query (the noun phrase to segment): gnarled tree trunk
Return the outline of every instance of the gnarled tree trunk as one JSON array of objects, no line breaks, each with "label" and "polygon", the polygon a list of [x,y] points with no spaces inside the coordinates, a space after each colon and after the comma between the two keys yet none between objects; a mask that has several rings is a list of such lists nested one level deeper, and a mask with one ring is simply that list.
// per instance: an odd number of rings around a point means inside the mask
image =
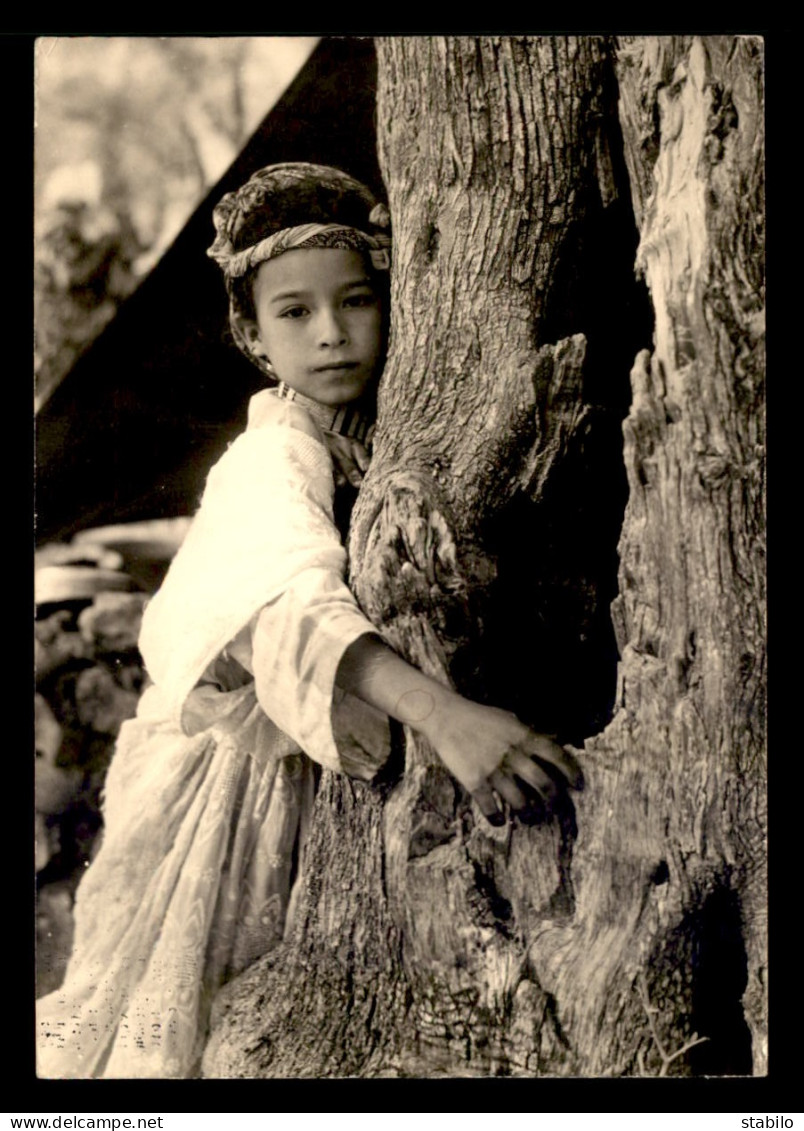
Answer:
[{"label": "gnarled tree trunk", "polygon": [[[379,42],[378,131],[394,229],[392,348],[382,385],[375,454],[352,521],[353,586],[364,609],[402,656],[470,696],[508,706],[533,726],[584,746],[585,790],[537,825],[492,830],[414,732],[398,735],[397,757],[370,787],[323,773],[293,936],[224,991],[204,1065],[207,1076],[589,1075],[765,1071],[762,367],[761,216],[762,93],[759,45],[744,39],[418,38]],[[656,324],[652,352],[643,291],[634,279],[635,221]],[[615,693],[608,607],[617,587],[614,616],[621,656]],[[631,367],[632,403],[621,435]]]}]

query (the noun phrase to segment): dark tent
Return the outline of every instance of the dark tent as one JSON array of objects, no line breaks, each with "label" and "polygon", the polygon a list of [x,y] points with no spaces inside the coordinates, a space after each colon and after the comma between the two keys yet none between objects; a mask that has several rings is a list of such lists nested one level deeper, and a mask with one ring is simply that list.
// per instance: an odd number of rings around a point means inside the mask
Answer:
[{"label": "dark tent", "polygon": [[248,397],[261,385],[261,376],[227,340],[226,298],[217,266],[205,254],[213,236],[211,209],[223,193],[239,186],[256,168],[279,161],[304,160],[340,166],[384,195],[375,152],[375,58],[372,40],[351,37],[324,39],[221,180],[198,207],[177,239],[104,331],[69,372],[37,414],[36,536],[40,542],[64,539],[85,527],[187,514],[194,510],[210,466],[244,425]]}]

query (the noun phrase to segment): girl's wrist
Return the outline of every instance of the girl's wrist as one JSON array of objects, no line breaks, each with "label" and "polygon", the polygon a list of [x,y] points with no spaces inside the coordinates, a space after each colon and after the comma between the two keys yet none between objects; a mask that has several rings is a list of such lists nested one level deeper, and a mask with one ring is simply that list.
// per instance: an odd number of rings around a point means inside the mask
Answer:
[{"label": "girl's wrist", "polygon": [[426,682],[407,691],[400,696],[397,708],[398,713],[396,717],[419,732],[431,745],[437,748],[444,731],[465,701],[456,691],[428,678]]},{"label": "girl's wrist", "polygon": [[354,642],[346,653],[338,672],[337,681],[340,687],[356,695],[398,721],[420,732],[431,744],[436,746],[450,719],[467,701],[454,691],[405,662],[376,636],[367,635]]}]

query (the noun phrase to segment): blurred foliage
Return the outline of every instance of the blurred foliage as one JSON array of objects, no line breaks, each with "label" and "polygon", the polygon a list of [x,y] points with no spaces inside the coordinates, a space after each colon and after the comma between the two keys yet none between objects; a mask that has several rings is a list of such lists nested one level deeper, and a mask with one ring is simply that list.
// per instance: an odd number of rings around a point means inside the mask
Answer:
[{"label": "blurred foliage", "polygon": [[36,45],[35,230],[36,354],[37,400],[41,403],[114,314],[118,306],[169,245],[193,209],[228,166],[312,50],[316,40],[308,37],[56,37],[39,38]]},{"label": "blurred foliage", "polygon": [[71,201],[57,205],[49,211],[38,240],[34,276],[37,302],[35,364],[38,401],[43,400],[69,370],[79,355],[113,317],[120,303],[134,288],[138,278],[132,266],[142,247],[125,212],[116,213],[101,206],[93,206],[83,201]]}]

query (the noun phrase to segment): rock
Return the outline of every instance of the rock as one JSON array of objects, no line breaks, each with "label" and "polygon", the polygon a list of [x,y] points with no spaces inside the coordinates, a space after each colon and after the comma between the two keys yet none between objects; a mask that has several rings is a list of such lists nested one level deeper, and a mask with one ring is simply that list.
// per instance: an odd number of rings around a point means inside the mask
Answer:
[{"label": "rock", "polygon": [[117,681],[124,690],[130,691],[140,695],[144,689],[144,683],[145,679],[144,670],[141,664],[128,663],[124,664],[115,665],[115,677]]},{"label": "rock", "polygon": [[58,988],[61,984],[72,945],[73,931],[72,909],[77,876],[64,880],[44,885],[38,893],[36,919],[36,996],[40,997]]},{"label": "rock", "polygon": [[92,658],[92,649],[77,631],[71,630],[74,618],[68,610],[60,610],[49,617],[35,624],[35,667],[37,682],[41,683],[58,668],[73,661]]},{"label": "rock", "polygon": [[36,622],[35,627],[36,640],[46,647],[54,643],[68,628],[73,618],[67,610],[61,610],[48,617]]},{"label": "rock", "polygon": [[55,717],[47,702],[41,694],[35,694],[35,746],[37,755],[43,758],[50,764],[54,763],[62,742],[62,729]]},{"label": "rock", "polygon": [[80,770],[55,766],[41,758],[37,758],[35,764],[35,811],[45,816],[55,816],[63,813],[80,793],[84,776]]},{"label": "rock", "polygon": [[86,542],[69,544],[59,543],[49,543],[37,550],[34,557],[35,569],[39,570],[46,567],[68,565],[94,567],[106,570],[120,570],[123,564],[122,554],[111,548]]},{"label": "rock", "polygon": [[46,867],[50,860],[59,850],[60,846],[59,831],[57,826],[49,827],[43,814],[35,811],[34,817],[35,823],[34,827],[35,843],[35,869],[37,874]]},{"label": "rock", "polygon": [[78,602],[90,600],[97,594],[106,591],[129,591],[135,588],[135,583],[128,575],[119,571],[85,566],[58,565],[44,567],[35,571],[35,600],[37,607],[56,605],[66,602]]},{"label": "rock", "polygon": [[75,683],[75,701],[78,718],[81,724],[101,734],[116,736],[123,721],[132,717],[135,713],[139,697],[136,692],[128,691],[121,687],[109,670],[103,667],[97,666],[80,671]]},{"label": "rock", "polygon": [[144,606],[147,596],[141,593],[102,592],[97,595],[92,605],[81,612],[78,618],[78,624],[81,635],[85,642],[92,645],[98,653],[124,653],[136,650]]}]

